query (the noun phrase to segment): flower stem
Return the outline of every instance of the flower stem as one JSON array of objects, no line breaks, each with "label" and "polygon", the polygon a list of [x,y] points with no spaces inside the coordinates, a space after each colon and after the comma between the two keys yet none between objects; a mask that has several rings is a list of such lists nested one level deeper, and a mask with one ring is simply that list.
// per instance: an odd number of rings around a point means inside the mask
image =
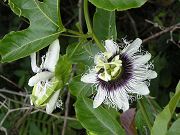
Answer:
[{"label": "flower stem", "polygon": [[85,35],[76,31],[74,31],[70,29],[66,29],[66,32],[72,34],[80,36]]},{"label": "flower stem", "polygon": [[[62,33],[59,35],[72,37],[78,38],[81,38],[86,39],[93,36],[90,35],[81,33],[70,29],[66,29],[65,32],[65,33]],[[65,34],[67,33],[71,33],[69,34]]]},{"label": "flower stem", "polygon": [[77,35],[73,35],[65,34],[61,34],[59,35],[64,36],[70,37],[79,38],[83,36]]},{"label": "flower stem", "polygon": [[88,33],[93,33],[90,20],[88,9],[88,0],[84,0],[84,15],[87,27],[88,31]]},{"label": "flower stem", "polygon": [[105,52],[105,48],[104,47],[98,39],[94,33],[93,34],[93,38],[95,41],[97,45],[102,52]]},{"label": "flower stem", "polygon": [[143,103],[142,104],[142,100],[139,100],[138,103],[143,116],[146,123],[149,129],[150,131],[152,127],[152,125],[147,113]]},{"label": "flower stem", "polygon": [[92,35],[92,37],[96,43],[97,47],[98,46],[100,50],[104,52],[105,50],[104,46],[103,46],[96,36],[93,32],[93,31],[90,20],[88,8],[88,0],[84,0],[84,14],[85,20],[87,27],[88,31],[88,35]]}]

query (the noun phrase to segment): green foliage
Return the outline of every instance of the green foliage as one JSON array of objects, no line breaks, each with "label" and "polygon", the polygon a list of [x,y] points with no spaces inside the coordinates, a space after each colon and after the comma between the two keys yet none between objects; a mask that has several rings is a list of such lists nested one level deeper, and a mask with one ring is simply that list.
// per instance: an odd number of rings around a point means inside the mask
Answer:
[{"label": "green foliage", "polygon": [[102,107],[95,109],[92,106],[92,100],[88,99],[89,98],[81,97],[83,98],[78,98],[78,99],[75,104],[75,107],[77,118],[86,129],[95,134],[101,135],[99,134],[108,135],[112,134],[114,135],[118,135],[120,132],[122,135],[125,134],[124,131],[117,121],[112,115],[112,114],[107,111],[107,110]]},{"label": "green foliage", "polygon": [[179,135],[180,133],[180,127],[179,129],[180,122],[180,118],[178,118],[172,125],[169,129],[166,135]]},{"label": "green foliage", "polygon": [[[129,113],[125,112],[126,119],[122,121],[122,113],[118,110],[113,109],[109,106],[103,104],[97,108],[93,108],[93,98],[97,92],[97,85],[90,85],[81,81],[81,76],[90,70],[88,69],[94,66],[94,56],[103,51],[103,44],[106,39],[113,39],[118,41],[121,50],[121,38],[133,39],[137,36],[142,39],[146,39],[156,33],[162,31],[168,27],[177,23],[180,21],[178,17],[180,4],[177,0],[170,2],[169,7],[163,7],[167,1],[161,0],[146,3],[147,0],[86,0],[83,8],[83,2],[79,1],[67,0],[62,1],[60,6],[60,0],[5,0],[6,2],[0,1],[0,37],[4,37],[0,41],[0,58],[1,62],[16,62],[0,64],[0,134],[4,132],[22,135],[59,135],[65,129],[65,135],[77,135],[81,134],[96,135],[124,135],[129,133],[136,128],[138,135],[180,135],[179,129],[180,121],[177,111],[180,104],[180,82],[174,93],[174,90],[180,77],[180,51],[178,48],[179,34],[176,29],[164,33],[153,39],[149,39],[147,42],[143,43],[143,48],[147,49],[152,55],[152,61],[154,65],[154,69],[158,74],[157,79],[152,80],[150,86],[150,95],[147,96],[140,100],[141,104],[136,105],[136,101],[130,104],[130,108],[136,108],[133,113]],[[33,90],[28,85],[28,80],[32,74],[30,66],[30,58],[24,58],[34,52],[38,51],[37,56],[37,65],[40,66],[39,63],[43,62],[40,58],[46,51],[46,46],[50,45],[57,38],[59,39],[61,48],[60,57],[55,70],[55,75],[59,82],[53,89],[61,89],[59,99],[62,99],[63,105],[61,107],[54,110],[53,114],[47,115],[43,109],[31,106],[29,100]],[[43,100],[39,98],[42,104],[49,100],[43,97]],[[135,116],[135,126],[131,127],[134,120],[130,119]],[[71,92],[70,100],[66,93]],[[139,7],[145,5],[139,9],[131,9]],[[48,70],[42,68],[42,72]],[[62,15],[64,27],[61,20]],[[89,5],[88,1],[94,5]],[[169,40],[170,36],[174,39]],[[3,11],[9,8],[9,11]],[[3,12],[7,12],[6,16]],[[6,90],[2,90],[5,86]],[[149,20],[143,21],[148,18]],[[25,59],[17,60],[21,58]]]},{"label": "green foliage", "polygon": [[116,40],[117,36],[116,26],[115,21],[115,11],[107,11],[102,9],[96,8],[96,11],[93,18],[93,28],[94,32],[97,36],[99,40],[103,41],[107,39],[111,39],[111,38],[115,40]]},{"label": "green foliage", "polygon": [[55,75],[57,78],[62,84],[60,88],[62,88],[63,85],[67,85],[65,84],[68,83],[72,70],[72,65],[70,61],[67,56],[68,55],[65,55],[60,57],[56,66]]},{"label": "green foliage", "polygon": [[171,118],[180,99],[180,88],[179,90],[180,81],[177,86],[176,92],[174,96],[172,98],[168,104],[161,113],[157,114],[159,115],[157,116],[151,131],[151,135],[157,135],[161,134],[162,135],[166,135],[168,129],[168,125]]},{"label": "green foliage", "polygon": [[146,134],[147,130],[146,126],[147,128],[147,125],[144,119],[141,111],[139,109],[136,113],[135,122],[136,127],[138,132],[139,132],[140,135],[142,135]]},{"label": "green foliage", "polygon": [[85,96],[90,96],[91,95],[93,91],[93,87],[91,85],[83,83],[84,82],[80,81],[81,76],[78,76],[74,77],[69,85],[69,89],[72,95],[77,96],[75,97],[82,96],[84,97]]},{"label": "green foliage", "polygon": [[97,7],[99,8],[103,8],[103,9],[111,11],[114,10],[118,10],[120,11],[129,9],[134,8],[136,8],[141,6],[147,1],[145,0],[100,0],[102,1],[98,0],[88,0]]},{"label": "green foliage", "polygon": [[0,42],[0,53],[2,57],[2,62],[8,62],[16,60],[29,55],[34,52],[38,51],[43,48],[47,46],[55,40],[64,29],[62,25],[60,16],[59,15],[59,0],[47,0],[43,2],[43,3],[37,0],[9,0],[9,4],[13,12],[19,16],[22,16],[28,19],[30,24],[29,28],[26,29],[21,31],[15,32],[11,32],[4,37]]},{"label": "green foliage", "polygon": [[[142,107],[146,110],[145,112],[147,116],[148,121],[149,119],[149,124],[152,125],[153,125],[154,120],[156,115],[161,111],[162,111],[161,107],[158,105],[156,101],[145,97],[142,98],[144,99],[140,99],[141,101],[141,107]],[[142,134],[146,134],[146,132],[150,132],[150,130],[148,130],[148,126],[144,118],[142,110],[140,109],[139,109],[136,114],[135,118],[135,122],[137,127],[138,133],[144,135]],[[140,104],[137,106],[140,108]]]},{"label": "green foliage", "polygon": [[75,64],[82,63],[85,65],[91,66],[93,63],[93,58],[92,58],[99,50],[95,44],[94,44],[90,41],[87,42],[87,41],[82,40],[78,43],[74,43],[69,45],[66,51],[66,53],[70,61]]}]

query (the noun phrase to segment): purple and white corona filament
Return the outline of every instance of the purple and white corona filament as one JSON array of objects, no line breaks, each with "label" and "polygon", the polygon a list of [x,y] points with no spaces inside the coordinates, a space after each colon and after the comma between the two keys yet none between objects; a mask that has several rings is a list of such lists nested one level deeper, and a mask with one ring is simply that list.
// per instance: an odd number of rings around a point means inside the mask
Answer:
[{"label": "purple and white corona filament", "polygon": [[149,93],[148,85],[149,80],[157,77],[157,73],[152,70],[152,63],[148,63],[151,57],[151,53],[145,52],[140,49],[140,45],[142,44],[142,40],[138,38],[131,43],[124,42],[125,45],[124,49],[120,50],[117,44],[111,40],[105,40],[105,46],[106,52],[100,53],[97,54],[94,59],[95,66],[87,73],[82,76],[81,81],[86,83],[97,84],[97,93],[94,99],[93,106],[95,109],[103,103],[107,104],[115,108],[121,109],[125,112],[129,107],[129,100],[133,94],[142,95],[148,95]]}]

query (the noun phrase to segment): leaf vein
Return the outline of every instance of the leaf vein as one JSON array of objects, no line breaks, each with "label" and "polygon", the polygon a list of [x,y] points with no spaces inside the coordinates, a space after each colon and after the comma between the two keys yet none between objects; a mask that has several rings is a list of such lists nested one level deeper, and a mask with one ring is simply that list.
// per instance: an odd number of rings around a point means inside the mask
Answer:
[{"label": "leaf vein", "polygon": [[37,0],[34,0],[34,2],[39,10],[40,10],[43,15],[56,26],[58,27],[60,26],[56,23],[45,13],[43,11],[40,7],[36,1]]}]

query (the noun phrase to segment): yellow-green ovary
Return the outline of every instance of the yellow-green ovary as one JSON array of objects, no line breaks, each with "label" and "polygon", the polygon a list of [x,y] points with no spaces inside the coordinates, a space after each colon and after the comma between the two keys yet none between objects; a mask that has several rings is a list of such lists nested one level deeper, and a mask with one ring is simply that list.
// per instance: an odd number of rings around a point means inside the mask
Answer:
[{"label": "yellow-green ovary", "polygon": [[109,63],[108,60],[111,56],[112,57],[113,54],[108,52],[104,52],[106,53],[103,53],[103,59],[102,57],[98,57],[97,60],[97,65],[95,67],[96,72],[99,72],[101,69],[101,71],[98,75],[99,78],[105,81],[108,81],[116,79],[120,74],[122,70],[122,62],[119,57],[119,55],[116,55]]}]

